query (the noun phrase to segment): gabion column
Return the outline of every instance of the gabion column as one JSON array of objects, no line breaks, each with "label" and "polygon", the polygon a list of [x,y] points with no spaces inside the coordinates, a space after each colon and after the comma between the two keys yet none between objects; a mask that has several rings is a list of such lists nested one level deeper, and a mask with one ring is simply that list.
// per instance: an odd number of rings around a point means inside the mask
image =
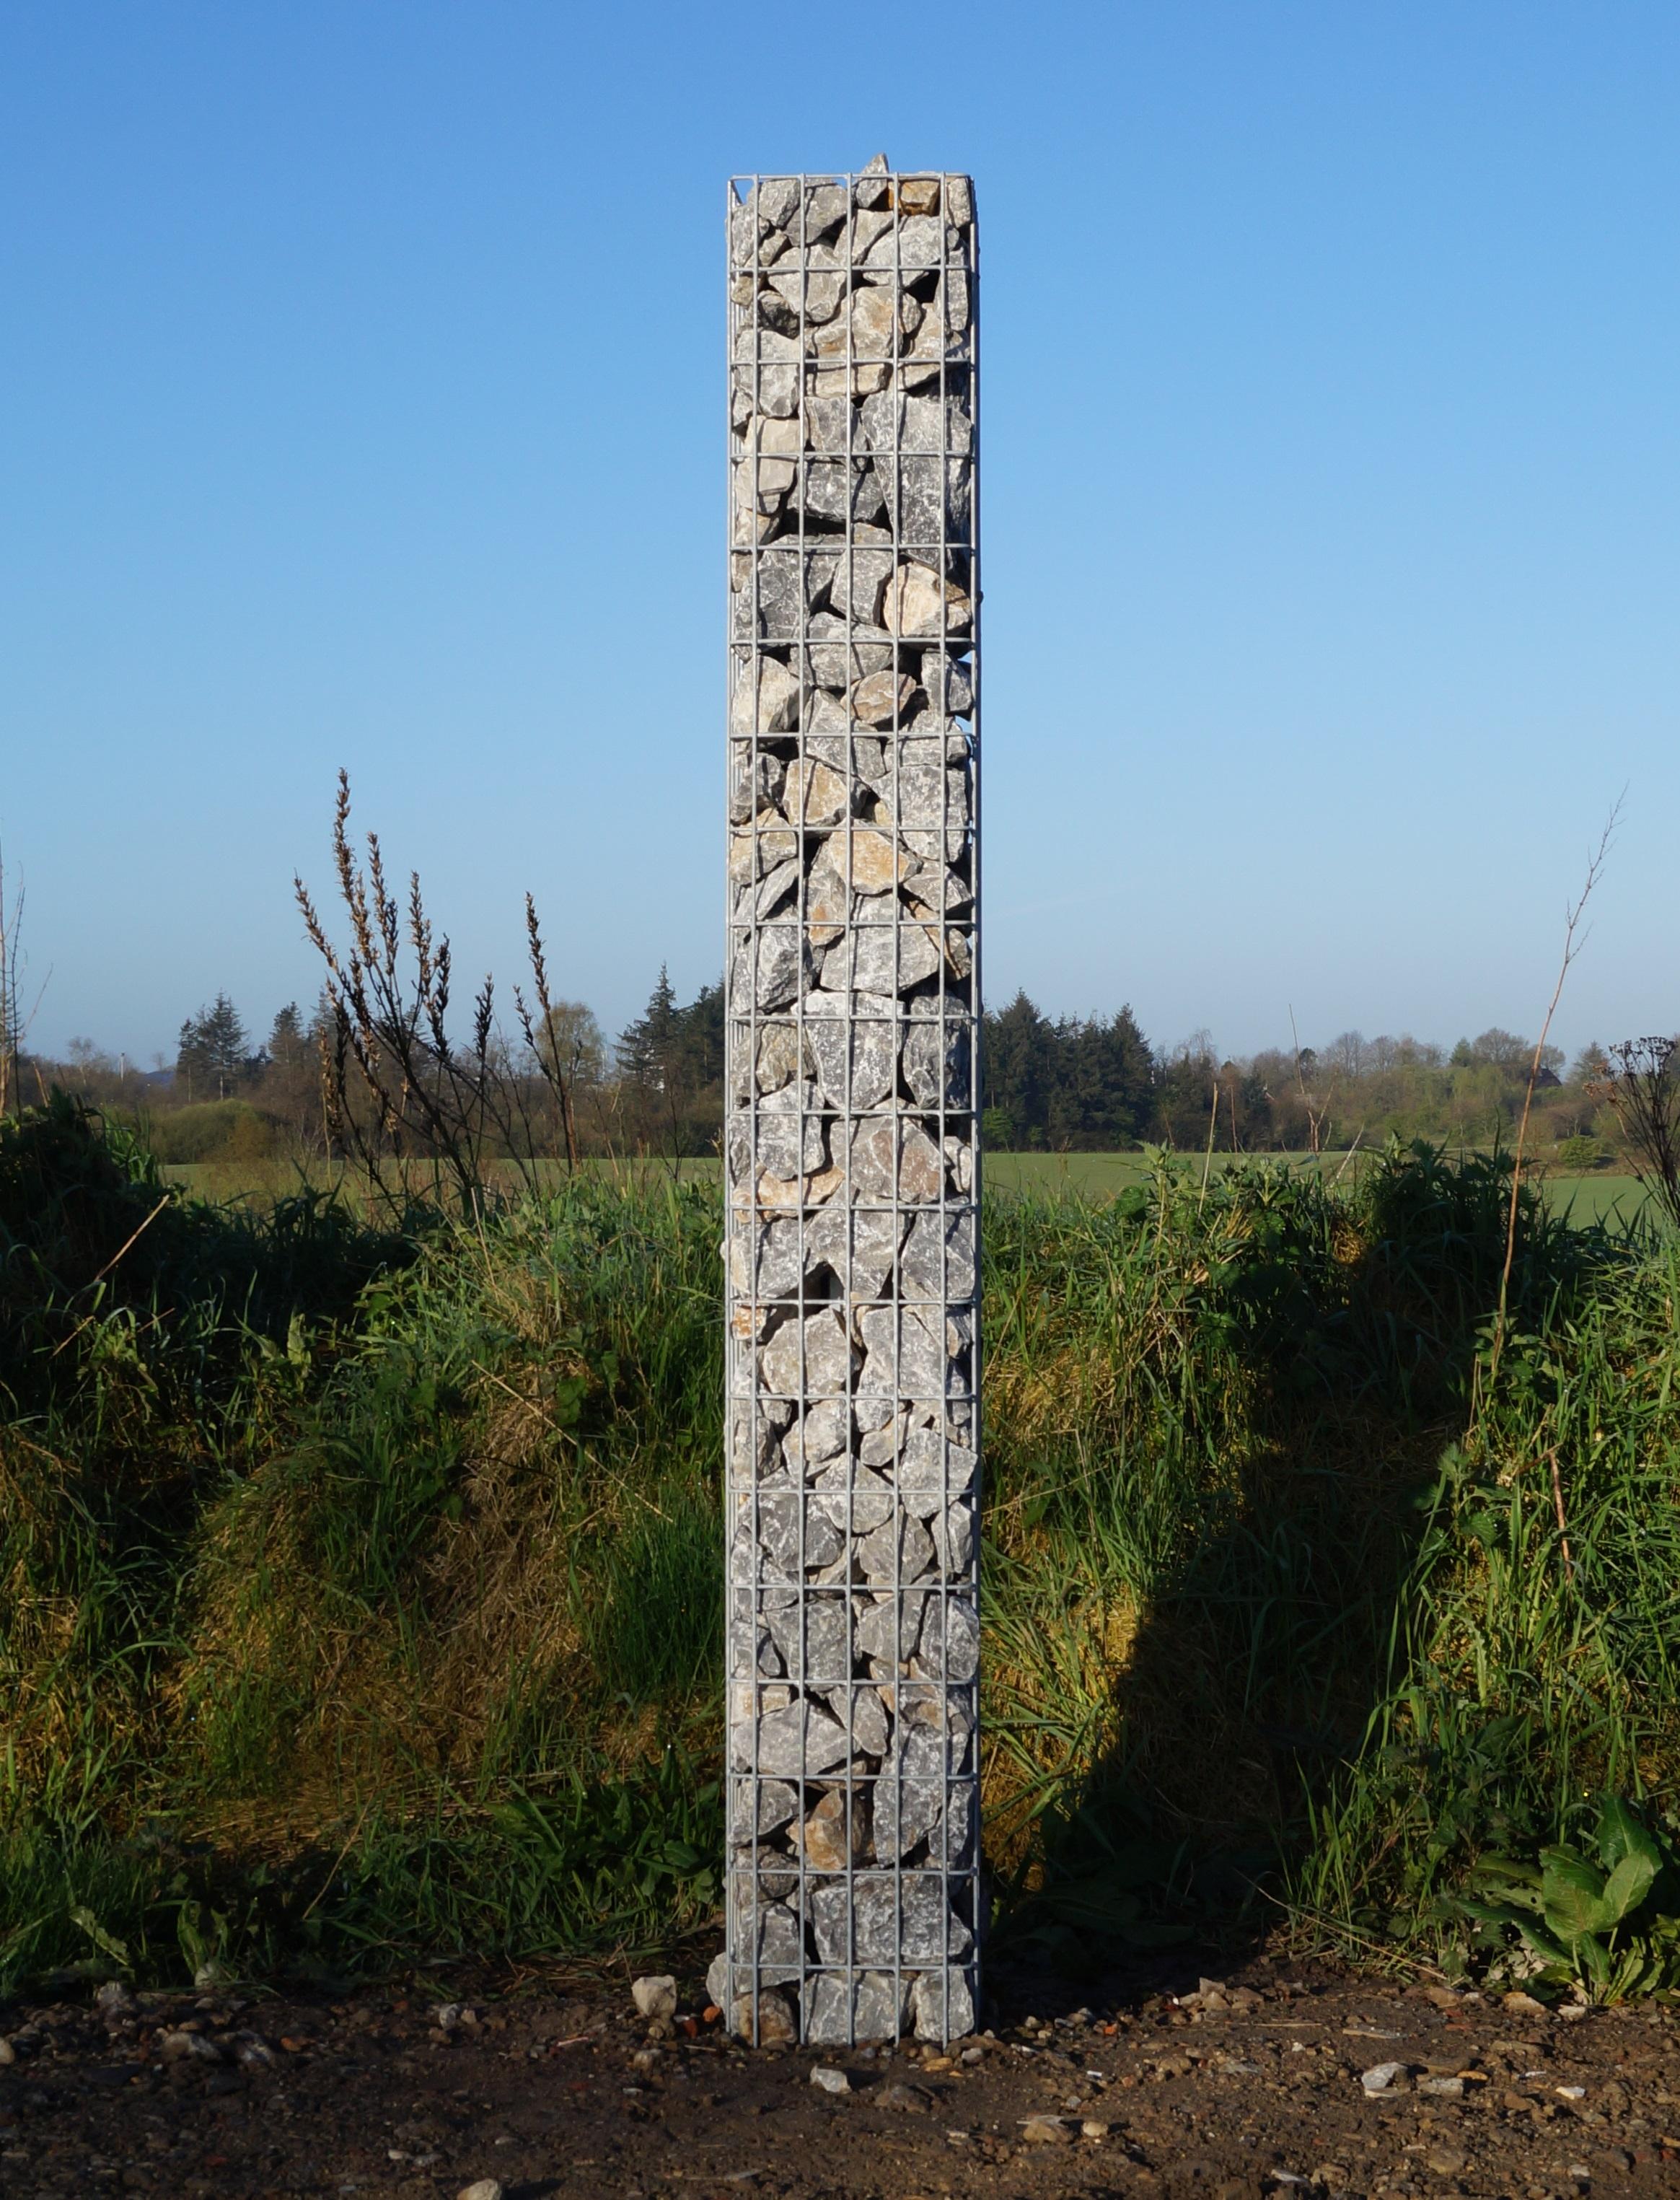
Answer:
[{"label": "gabion column", "polygon": [[882,158],[857,176],[738,178],[729,190],[730,611],[727,1218],[727,1948],[711,1979],[732,2029],[751,2040],[950,2039],[974,2027],[979,1926],[977,1770],[978,1161],[977,1103],[977,229],[968,178],[890,173]]}]

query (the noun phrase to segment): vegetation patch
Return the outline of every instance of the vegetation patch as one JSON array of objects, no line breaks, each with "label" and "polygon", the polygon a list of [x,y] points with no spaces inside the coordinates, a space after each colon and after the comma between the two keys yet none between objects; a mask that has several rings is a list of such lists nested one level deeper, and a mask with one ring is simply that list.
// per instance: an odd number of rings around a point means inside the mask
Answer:
[{"label": "vegetation patch", "polygon": [[[665,1945],[715,1919],[720,1850],[720,1193],[710,1178],[556,1171],[540,1191],[373,1228],[345,1200],[305,1191],[260,1214],[186,1197],[131,1137],[61,1099],[0,1129],[0,1687],[11,1710],[0,1775],[0,1983],[82,1967],[160,1978],[377,1963],[423,1949],[539,1956]],[[1079,1963],[1117,1944],[1274,1933],[1387,1963],[1479,1969],[1603,1995],[1669,1981],[1674,1963],[1668,1809],[1680,1768],[1677,1248],[1653,1229],[1573,1226],[1521,1188],[1503,1333],[1496,1337],[1511,1177],[1500,1161],[1393,1145],[1358,1174],[1157,1161],[1114,1198],[1012,1192],[987,1210],[986,1816],[1000,1934]],[[1625,1856],[1658,1859],[1636,1893]]]}]

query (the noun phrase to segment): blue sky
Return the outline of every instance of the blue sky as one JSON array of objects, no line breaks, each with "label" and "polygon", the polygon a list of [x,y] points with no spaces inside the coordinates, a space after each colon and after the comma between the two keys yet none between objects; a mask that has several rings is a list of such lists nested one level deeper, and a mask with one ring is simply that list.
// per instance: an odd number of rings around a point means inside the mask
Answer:
[{"label": "blue sky", "polygon": [[538,894],[557,983],[615,1027],[644,1003],[662,958],[685,995],[721,968],[723,420],[720,211],[728,173],[894,163],[973,172],[984,240],[987,990],[1082,1012],[1130,1003],[1160,1043],[1207,1026],[1228,1051],[1358,1027],[1438,1037],[1539,1021],[1589,844],[1625,784],[1625,820],[1558,1024],[1566,1044],[1680,1024],[1680,704],[1676,678],[1680,541],[1680,15],[1671,5],[1160,3],[858,11],[289,0],[284,7],[12,0],[0,32],[0,830],[26,885],[44,1046],[83,1033],[143,1060],[220,986],[257,1026],[316,981],[289,898],[295,869],[321,886],[336,767],[401,867],[417,863],[464,971],[518,974],[522,891]]}]

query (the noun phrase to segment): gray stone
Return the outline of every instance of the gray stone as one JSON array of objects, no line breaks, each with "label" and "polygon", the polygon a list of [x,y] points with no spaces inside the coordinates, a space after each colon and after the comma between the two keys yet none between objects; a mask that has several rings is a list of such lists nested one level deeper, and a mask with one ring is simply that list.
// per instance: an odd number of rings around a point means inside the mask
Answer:
[{"label": "gray stone", "polygon": [[942,1218],[935,1212],[914,1216],[904,1243],[899,1262],[900,1296],[903,1300],[936,1302],[971,1300],[976,1292],[975,1218],[971,1211],[958,1210]]},{"label": "gray stone", "polygon": [[[798,1789],[786,1781],[770,1779],[754,1780],[737,1776],[729,1780],[730,1817],[727,1838],[732,1845],[749,1844],[776,1832],[793,1820],[799,1808]],[[712,1998],[720,1999],[715,1991]]]},{"label": "gray stone", "polygon": [[814,1267],[820,1262],[826,1266],[843,1288],[848,1288],[854,1302],[878,1298],[892,1275],[902,1222],[895,1214],[885,1211],[856,1212],[838,1201],[826,1206],[808,1232],[808,1258]]},{"label": "gray stone", "polygon": [[767,294],[761,294],[758,310],[764,312],[767,295],[773,298],[787,320],[772,323],[785,327],[790,334],[797,333],[802,319],[806,326],[822,325],[833,319],[847,294],[845,276],[836,272],[803,272],[795,267],[770,275]]},{"label": "gray stone", "polygon": [[841,1315],[832,1308],[825,1308],[802,1319],[786,1322],[760,1353],[760,1369],[764,1388],[773,1395],[818,1398],[843,1394],[857,1366],[857,1355],[848,1337]]},{"label": "gray stone", "polygon": [[971,715],[973,709],[973,682],[971,664],[967,659],[931,650],[924,652],[921,664],[921,680],[933,709],[960,716]]},{"label": "gray stone", "polygon": [[864,1119],[853,1133],[849,1160],[850,1194],[855,1202],[895,1202],[903,1204],[929,1203],[938,1199],[944,1173],[939,1150],[915,1121],[890,1115]]},{"label": "gray stone", "polygon": [[[825,1463],[846,1454],[852,1431],[849,1401],[843,1396],[821,1399],[793,1422],[784,1442],[784,1454],[790,1467],[808,1476]],[[799,1228],[794,1222],[772,1226],[790,1245],[796,1266]],[[811,1271],[822,1265],[821,1256],[807,1249],[806,1266]],[[806,1234],[811,1237],[833,1210],[826,1210]]]},{"label": "gray stone", "polygon": [[885,206],[890,199],[891,188],[887,155],[883,152],[874,155],[854,179],[852,192],[857,207],[873,208]]},{"label": "gray stone", "polygon": [[759,1167],[785,1179],[820,1168],[827,1158],[824,1123],[817,1111],[819,1093],[814,1081],[790,1085],[762,1097],[756,1115],[756,1160]]},{"label": "gray stone", "polygon": [[825,184],[813,186],[807,190],[805,207],[805,236],[808,243],[835,232],[845,219],[849,210],[847,191],[843,184]]},{"label": "gray stone", "polygon": [[[814,1570],[831,1565],[843,1548],[843,1542],[825,1514],[808,1507],[798,1495],[761,1487],[756,1495],[757,1542],[766,1560],[760,1575],[767,1582],[797,1582]],[[750,1510],[744,1524],[751,1527]]]},{"label": "gray stone", "polygon": [[926,1518],[941,1509],[952,1495],[967,1494],[973,1487],[978,1462],[973,1451],[948,1440],[939,1429],[918,1428],[911,1430],[903,1441],[895,1480],[905,1507]]},{"label": "gray stone", "polygon": [[771,657],[757,655],[739,664],[731,705],[731,732],[738,735],[790,729],[798,724],[799,682],[787,665]]},{"label": "gray stone", "polygon": [[866,458],[844,459],[818,457],[803,460],[803,479],[800,486],[799,504],[808,517],[843,523],[850,520],[873,523],[886,512],[880,481],[872,463]]},{"label": "gray stone", "polygon": [[958,1579],[968,1573],[971,1564],[974,1545],[974,1509],[971,1499],[963,1498],[946,1507],[942,1513],[933,1515],[933,1533],[942,1570],[948,1578]]},{"label": "gray stone", "polygon": [[772,1011],[790,1005],[801,992],[808,967],[808,953],[801,933],[795,924],[772,924],[738,936],[732,980],[732,998],[738,1002],[754,999],[760,1011]]},{"label": "gray stone", "polygon": [[761,225],[768,229],[790,231],[801,202],[801,178],[790,176],[761,178],[757,185],[752,208]]},{"label": "gray stone", "polygon": [[675,2016],[677,2007],[677,1989],[675,1977],[667,1975],[645,1975],[632,1981],[632,1996],[638,2014],[645,2019],[669,2018]]},{"label": "gray stone", "polygon": [[891,635],[830,612],[813,614],[807,630],[811,639],[802,654],[809,681],[839,694],[868,675],[889,671],[894,664],[897,645]]},{"label": "gray stone", "polygon": [[904,1083],[916,1105],[931,1111],[942,1106],[963,1108],[970,1099],[969,1060],[973,1033],[965,1018],[957,1017],[948,1022],[943,1032],[932,1021],[912,1025],[905,1035],[901,1057]]},{"label": "gray stone", "polygon": [[[967,457],[972,451],[972,424],[961,406],[953,398],[942,401],[936,396],[907,396],[884,390],[866,397],[858,407],[853,448],[871,453]],[[936,467],[930,471],[936,491],[938,476]]]},{"label": "gray stone", "polygon": [[856,1623],[856,1640],[859,1653],[888,1667],[908,1663],[914,1653],[925,1626],[925,1609],[937,1600],[935,1594],[918,1589],[898,1596],[888,1594],[864,1606]]},{"label": "gray stone", "polygon": [[869,992],[888,994],[907,992],[939,970],[943,957],[936,930],[917,922],[861,922],[828,949],[822,961],[821,989],[831,992]]},{"label": "gray stone", "polygon": [[859,1536],[878,1529],[891,1518],[897,1507],[893,1486],[872,1469],[855,1467],[848,1460],[830,1466],[818,1473],[814,1484],[821,1508],[840,1534]]},{"label": "gray stone", "polygon": [[898,539],[905,548],[937,552],[943,547],[968,546],[971,516],[971,460],[965,458],[944,459],[929,455],[904,457],[899,464]]},{"label": "gray stone", "polygon": [[972,1934],[949,1907],[942,1877],[930,1873],[895,1874],[865,1871],[852,1881],[849,1905],[846,1883],[818,1886],[809,1898],[812,1927],[821,1961],[834,1964],[943,1963],[948,1956],[962,1957],[972,1945]]},{"label": "gray stone", "polygon": [[971,1683],[977,1677],[979,1657],[979,1624],[971,1591],[956,1590],[928,1598],[918,1641],[909,1660],[912,1677],[946,1683]]},{"label": "gray stone", "polygon": [[837,2096],[850,2094],[852,2089],[849,2079],[843,2070],[825,2066],[813,2066],[809,2080],[813,2086],[828,2094]]},{"label": "gray stone", "polygon": [[[849,1736],[826,1709],[803,1700],[761,1717],[758,1729],[758,1770],[761,1774],[787,1779],[809,1778],[833,1770],[851,1754]],[[738,1727],[731,1741],[738,1769],[748,1769],[752,1741],[750,1729],[743,1731]]]},{"label": "gray stone", "polygon": [[817,1081],[824,1103],[830,1108],[854,1114],[879,1106],[893,1091],[897,1075],[899,1024],[893,1015],[896,1003],[889,995],[866,996],[879,1001],[884,1015],[852,1022],[832,1017],[808,1021],[805,1029],[806,1047],[815,1066]]},{"label": "gray stone", "polygon": [[909,2017],[910,1981],[904,1981],[901,1997],[896,1993],[890,1973],[826,1971],[815,1974],[806,1982],[804,2039],[810,2045],[828,2045],[874,2043],[896,2038]]},{"label": "gray stone", "polygon": [[858,1541],[854,1554],[865,1578],[874,1583],[916,1582],[930,1572],[936,1559],[935,1544],[923,1524],[912,1515],[902,1514]]},{"label": "gray stone", "polygon": [[864,252],[863,265],[873,268],[898,266],[911,271],[942,266],[946,258],[946,225],[936,216],[912,214],[898,223],[895,231],[883,232]]},{"label": "gray stone", "polygon": [[801,865],[796,857],[790,856],[765,876],[750,894],[744,893],[743,898],[754,918],[761,922],[777,911],[796,890],[802,874]]},{"label": "gray stone", "polygon": [[831,1686],[849,1679],[852,1664],[850,1616],[845,1591],[825,1591],[793,1602],[782,1610],[767,1609],[764,1620],[793,1678],[808,1684]]},{"label": "gray stone", "polygon": [[[755,753],[747,740],[738,740],[730,743],[729,814],[732,823],[740,826],[748,825],[760,812],[780,801],[785,777],[785,766],[782,760],[770,754]],[[750,845],[755,837],[764,838],[763,834],[742,836]]]},{"label": "gray stone", "polygon": [[[733,631],[738,636],[758,635],[772,640],[794,641],[801,634],[802,623],[827,598],[839,559],[833,552],[801,553],[797,549],[771,547],[756,561],[756,588],[753,584],[755,561],[744,558],[739,561],[745,570],[732,588],[736,616]],[[796,430],[796,423],[779,424]]]},{"label": "gray stone", "polygon": [[910,1396],[926,1399],[941,1397],[949,1387],[949,1360],[937,1309],[889,1307],[860,1311],[856,1323],[866,1349],[858,1383],[859,1394],[873,1393],[890,1397]]},{"label": "gray stone", "polygon": [[868,626],[878,626],[883,596],[895,565],[895,553],[891,548],[860,545],[855,530],[851,547],[836,557],[828,585],[828,599],[836,613]]},{"label": "gray stone", "polygon": [[910,1993],[917,2038],[946,2044],[969,2036],[974,2031],[976,2020],[972,1985],[966,1971],[952,1969],[925,1973],[916,1980]]}]

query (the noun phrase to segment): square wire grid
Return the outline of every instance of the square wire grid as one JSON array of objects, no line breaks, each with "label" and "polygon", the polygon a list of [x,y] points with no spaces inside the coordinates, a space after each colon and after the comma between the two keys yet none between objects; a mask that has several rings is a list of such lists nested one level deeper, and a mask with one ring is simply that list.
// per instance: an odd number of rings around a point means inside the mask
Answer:
[{"label": "square wire grid", "polygon": [[727,1941],[721,1996],[730,2023],[757,2043],[791,2022],[812,2041],[962,2034],[974,2025],[980,1928],[977,1755],[979,1376],[977,228],[967,178],[871,171],[847,177],[737,177],[729,186],[730,822],[727,914]]}]

